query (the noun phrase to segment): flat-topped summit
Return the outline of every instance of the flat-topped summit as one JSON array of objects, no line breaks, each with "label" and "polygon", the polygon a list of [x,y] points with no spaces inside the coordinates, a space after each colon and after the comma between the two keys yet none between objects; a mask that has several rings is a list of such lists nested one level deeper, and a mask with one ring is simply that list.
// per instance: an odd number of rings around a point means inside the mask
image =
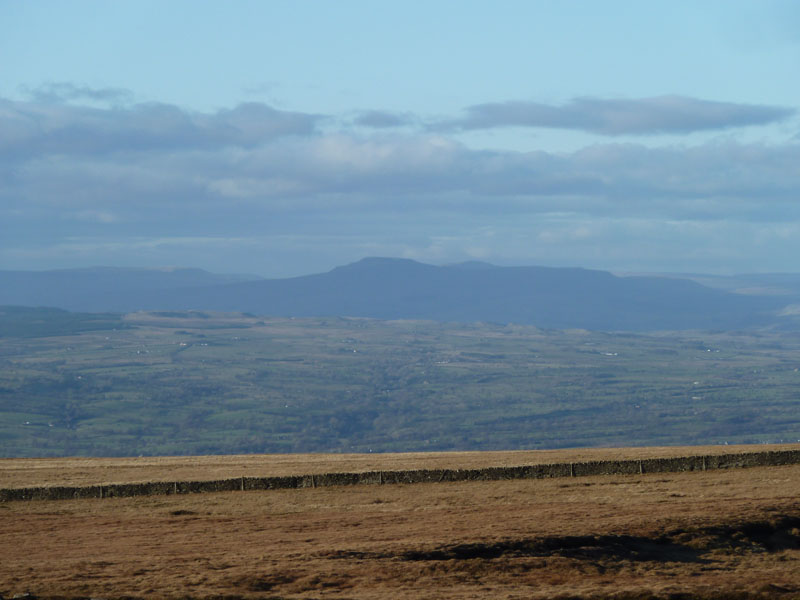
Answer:
[{"label": "flat-topped summit", "polygon": [[217,275],[197,269],[148,270],[106,268],[40,272],[0,272],[0,305],[51,306],[75,311],[126,312],[141,310],[204,310],[241,311],[270,316],[346,316],[385,319],[425,319],[446,322],[489,322],[525,324],[548,328],[579,328],[596,330],[735,329],[763,326],[785,326],[793,324],[795,312],[783,310],[793,299],[783,296],[734,293],[723,289],[715,289],[689,279],[655,276],[617,276],[601,270],[531,266],[504,267],[474,260],[440,267],[405,258],[370,257],[321,273],[282,279],[255,279],[242,276]]}]

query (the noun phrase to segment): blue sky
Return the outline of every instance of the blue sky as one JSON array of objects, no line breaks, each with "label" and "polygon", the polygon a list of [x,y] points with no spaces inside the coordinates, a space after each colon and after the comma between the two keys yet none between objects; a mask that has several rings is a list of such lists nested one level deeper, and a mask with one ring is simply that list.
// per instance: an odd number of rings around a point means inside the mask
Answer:
[{"label": "blue sky", "polygon": [[317,272],[367,256],[401,256],[437,264],[476,259],[502,264],[581,266],[619,271],[738,272],[797,271],[800,243],[800,4],[791,1],[549,2],[13,2],[0,0],[0,269],[39,269],[90,266],[184,266],[278,277]]}]

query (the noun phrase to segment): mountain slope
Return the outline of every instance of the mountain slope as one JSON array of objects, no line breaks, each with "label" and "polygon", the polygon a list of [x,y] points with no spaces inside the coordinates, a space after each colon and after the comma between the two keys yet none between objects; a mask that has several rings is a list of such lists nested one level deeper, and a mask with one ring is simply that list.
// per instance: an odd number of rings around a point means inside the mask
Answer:
[{"label": "mountain slope", "polygon": [[424,319],[455,322],[511,322],[549,328],[581,328],[597,330],[732,329],[788,322],[776,315],[786,303],[785,297],[731,294],[684,279],[661,277],[617,277],[607,272],[577,268],[501,267],[475,262],[446,266],[433,266],[406,259],[368,258],[324,273],[286,279],[244,281],[190,269],[167,271],[120,269],[95,269],[36,273],[0,272],[0,304],[51,306],[79,311],[200,310],[238,311],[277,316],[349,316],[385,319]]},{"label": "mountain slope", "polygon": [[186,295],[175,299],[181,307],[247,311],[252,313],[289,316],[358,316],[385,319],[424,319],[465,322],[479,321],[520,323],[552,328],[618,329],[631,330],[737,328],[766,324],[775,318],[770,313],[782,304],[775,299],[741,296],[710,289],[692,281],[651,277],[616,277],[607,272],[573,268],[466,266],[437,267],[403,259],[369,258],[325,273],[289,279],[253,281],[197,290],[194,306]]},{"label": "mountain slope", "polygon": [[200,269],[181,268],[158,269],[103,267],[38,271],[0,271],[0,305],[47,306],[82,312],[126,312],[149,308],[157,309],[167,305],[173,291],[187,288],[220,285],[252,279],[246,276],[224,275],[213,274]]}]

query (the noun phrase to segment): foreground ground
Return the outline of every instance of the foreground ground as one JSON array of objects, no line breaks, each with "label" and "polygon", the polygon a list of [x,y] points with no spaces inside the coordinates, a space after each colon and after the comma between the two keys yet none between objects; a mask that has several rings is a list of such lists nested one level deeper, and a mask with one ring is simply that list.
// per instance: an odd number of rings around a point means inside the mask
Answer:
[{"label": "foreground ground", "polygon": [[779,450],[800,450],[800,444],[725,445],[678,447],[608,448],[481,452],[437,452],[350,454],[270,454],[109,458],[80,458],[76,457],[39,459],[21,458],[0,459],[0,487],[7,488],[46,486],[82,486],[161,481],[198,481],[241,477],[262,477],[330,473],[428,469],[473,469],[555,463],[656,458],[745,453]]},{"label": "foreground ground", "polygon": [[[26,591],[41,597],[294,598],[608,598],[800,598],[800,466],[693,473],[513,481],[370,486],[48,502],[38,501],[0,504],[0,596],[9,597]],[[438,460],[465,460],[466,456],[442,456]]]}]

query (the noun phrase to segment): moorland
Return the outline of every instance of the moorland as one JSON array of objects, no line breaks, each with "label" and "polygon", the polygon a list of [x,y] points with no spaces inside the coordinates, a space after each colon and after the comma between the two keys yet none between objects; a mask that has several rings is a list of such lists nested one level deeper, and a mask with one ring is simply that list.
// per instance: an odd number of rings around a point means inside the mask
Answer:
[{"label": "moorland", "polygon": [[[649,599],[735,599],[800,598],[800,466],[783,466],[713,471],[554,479],[313,488],[125,498],[11,502],[0,504],[0,596],[26,594],[42,598],[171,598],[290,599],[466,598]],[[2,477],[35,485],[52,485],[58,472],[62,482],[109,483],[119,479],[155,479],[200,473],[233,475],[258,470],[268,473],[365,468],[393,468],[424,465],[461,466],[645,457],[667,453],[682,455],[721,451],[717,448],[694,448],[554,451],[550,452],[288,457],[273,456],[100,459],[17,459],[0,461]]]}]

